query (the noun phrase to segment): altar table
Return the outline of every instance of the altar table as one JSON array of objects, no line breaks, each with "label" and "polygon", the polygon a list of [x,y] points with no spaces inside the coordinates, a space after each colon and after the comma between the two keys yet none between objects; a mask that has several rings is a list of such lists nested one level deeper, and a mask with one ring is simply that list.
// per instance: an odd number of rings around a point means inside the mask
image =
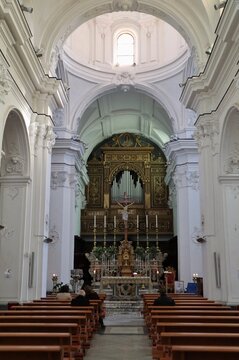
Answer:
[{"label": "altar table", "polygon": [[133,277],[129,276],[109,276],[105,277],[101,277],[100,286],[100,292],[103,292],[104,288],[107,287],[111,287],[113,290],[113,297],[117,299],[135,299],[139,298],[139,292],[140,288],[143,289],[147,288],[147,289],[150,293],[152,289],[152,283],[150,277],[142,276],[137,276]]}]

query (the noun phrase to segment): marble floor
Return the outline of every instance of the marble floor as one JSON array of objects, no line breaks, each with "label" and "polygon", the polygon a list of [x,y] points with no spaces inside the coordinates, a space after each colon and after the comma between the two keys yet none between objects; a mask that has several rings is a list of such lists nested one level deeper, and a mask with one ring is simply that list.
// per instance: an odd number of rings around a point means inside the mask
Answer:
[{"label": "marble floor", "polygon": [[105,318],[104,322],[106,326],[105,331],[100,331],[94,335],[90,349],[88,349],[84,360],[129,360],[133,359],[142,360],[152,360],[152,347],[144,326],[144,320],[139,312],[129,312],[127,313],[112,313]]}]

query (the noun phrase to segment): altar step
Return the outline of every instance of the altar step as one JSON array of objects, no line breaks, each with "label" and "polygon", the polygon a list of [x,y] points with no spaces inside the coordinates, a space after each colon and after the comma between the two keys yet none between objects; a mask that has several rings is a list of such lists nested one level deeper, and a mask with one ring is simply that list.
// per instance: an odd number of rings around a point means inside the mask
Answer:
[{"label": "altar step", "polygon": [[107,317],[109,315],[120,313],[122,314],[133,313],[141,314],[142,313],[143,305],[143,301],[141,300],[115,300],[105,300],[104,303],[106,310]]}]

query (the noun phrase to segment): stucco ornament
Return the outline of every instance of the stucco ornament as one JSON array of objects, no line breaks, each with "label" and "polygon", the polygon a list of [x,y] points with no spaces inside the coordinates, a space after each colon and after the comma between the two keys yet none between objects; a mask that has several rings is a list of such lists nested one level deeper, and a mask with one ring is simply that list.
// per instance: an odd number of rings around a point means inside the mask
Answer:
[{"label": "stucco ornament", "polygon": [[139,5],[137,0],[114,0],[112,6],[114,11],[137,11]]},{"label": "stucco ornament", "polygon": [[230,155],[225,161],[225,166],[224,166],[226,174],[227,173],[234,174],[238,174],[239,172],[239,144],[237,143],[234,144],[234,148],[232,151]]},{"label": "stucco ornament", "polygon": [[8,94],[10,90],[10,78],[7,69],[4,65],[4,64],[0,62],[0,103],[4,104],[5,102],[4,100],[5,98]]}]

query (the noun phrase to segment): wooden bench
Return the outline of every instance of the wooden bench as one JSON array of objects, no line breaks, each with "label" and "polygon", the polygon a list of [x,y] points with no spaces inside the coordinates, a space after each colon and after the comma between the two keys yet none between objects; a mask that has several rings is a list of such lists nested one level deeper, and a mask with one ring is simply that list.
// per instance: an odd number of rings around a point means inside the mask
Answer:
[{"label": "wooden bench", "polygon": [[53,346],[35,345],[37,346],[29,345],[13,345],[15,346],[9,345],[0,345],[0,358],[2,359],[15,360],[28,360],[32,359],[37,360],[63,360],[64,352],[64,350],[60,347],[62,346]]},{"label": "wooden bench", "polygon": [[43,345],[47,346],[52,345],[56,345],[60,346],[64,349],[64,353],[69,360],[73,359],[72,352],[73,351],[72,344],[72,338],[71,333],[66,333],[68,332],[63,333],[59,332],[55,333],[43,332],[0,332],[0,345]]},{"label": "wooden bench", "polygon": [[145,320],[146,326],[149,330],[151,328],[152,324],[152,318],[153,316],[155,320],[157,315],[158,316],[163,316],[161,315],[168,316],[166,315],[173,316],[180,316],[178,315],[185,316],[207,316],[239,316],[239,311],[237,310],[229,310],[231,311],[225,310],[207,310],[209,309],[203,310],[205,309],[194,311],[196,310],[187,310],[189,309],[184,310],[180,310],[173,308],[174,309],[166,310],[162,309],[158,310],[151,310],[148,315],[149,316],[145,316]]},{"label": "wooden bench", "polygon": [[64,316],[68,315],[72,316],[74,315],[85,316],[87,320],[87,330],[91,339],[92,333],[97,327],[98,315],[96,315],[93,307],[87,309],[87,310],[82,307],[72,307],[70,306],[69,308],[63,307],[56,307],[58,308],[52,307],[35,307],[37,308],[33,307],[28,308],[26,305],[26,307],[22,307],[16,310],[15,309],[7,310],[0,310],[0,316],[3,315],[9,316],[10,315],[22,316],[25,315],[55,315]]},{"label": "wooden bench", "polygon": [[162,351],[158,353],[158,357],[153,357],[159,359],[165,356],[171,356],[172,348],[173,345],[191,345],[195,346],[195,345],[218,346],[238,346],[239,342],[239,334],[233,333],[203,333],[175,332],[161,332],[161,341]]},{"label": "wooden bench", "polygon": [[239,346],[183,346],[172,346],[172,356],[168,359],[173,360],[227,360],[239,360]]},{"label": "wooden bench", "polygon": [[177,315],[173,316],[167,315],[168,316],[161,315],[163,316],[152,316],[151,319],[150,335],[152,339],[153,343],[155,342],[158,337],[158,327],[160,323],[167,323],[169,324],[171,322],[175,324],[176,323],[195,323],[193,324],[200,323],[216,323],[219,325],[220,323],[225,324],[223,323],[232,324],[238,324],[239,326],[239,320],[238,316],[185,316]]},{"label": "wooden bench", "polygon": [[46,322],[28,322],[26,318],[26,321],[22,322],[10,322],[0,323],[0,333],[55,333],[53,334],[60,333],[71,333],[72,344],[71,349],[81,357],[85,354],[85,350],[82,346],[80,339],[79,327],[77,323],[62,323],[56,322],[58,323]]},{"label": "wooden bench", "polygon": [[[90,344],[90,338],[87,325],[87,321],[86,316],[72,315],[67,316],[55,315],[8,315],[6,316],[0,316],[0,328],[5,322],[6,324],[15,323],[13,324],[20,323],[39,323],[48,324],[55,323],[53,324],[60,323],[74,323],[78,325],[78,330],[76,334],[72,334],[73,344],[81,348],[84,353],[85,349],[89,348]],[[45,330],[46,332],[49,330]]]},{"label": "wooden bench", "polygon": [[153,338],[153,348],[152,346],[153,359],[158,359],[159,355],[163,349],[162,344],[161,333],[172,333],[170,332],[179,333],[234,333],[239,334],[239,323],[208,323],[204,322],[200,323],[172,322],[158,322],[156,325],[156,331]]}]

